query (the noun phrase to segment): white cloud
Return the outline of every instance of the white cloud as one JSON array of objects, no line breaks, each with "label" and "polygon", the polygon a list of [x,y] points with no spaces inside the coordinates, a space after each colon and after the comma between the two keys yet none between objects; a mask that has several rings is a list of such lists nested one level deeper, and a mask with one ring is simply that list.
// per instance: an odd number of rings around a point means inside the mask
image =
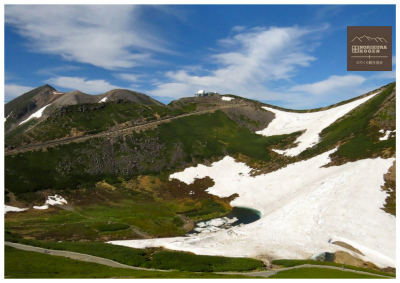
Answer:
[{"label": "white cloud", "polygon": [[13,99],[29,91],[34,89],[36,87],[22,86],[14,84],[5,84],[4,89],[5,98],[5,102],[11,101]]},{"label": "white cloud", "polygon": [[[285,107],[295,109],[307,109],[329,105],[358,96],[379,87],[379,82],[373,80],[373,76],[364,76],[351,74],[341,75],[332,75],[323,80],[304,84],[294,84],[294,78],[301,69],[309,66],[316,58],[309,54],[319,45],[318,38],[327,26],[315,30],[296,26],[280,28],[276,27],[266,28],[259,27],[247,30],[234,28],[239,31],[232,36],[219,41],[225,51],[208,56],[218,66],[213,70],[207,70],[199,66],[190,69],[186,68],[165,73],[165,81],[157,81],[154,85],[154,89],[145,92],[158,97],[177,98],[191,96],[198,90],[215,91],[224,94],[230,93],[249,98],[265,101]],[[282,86],[278,89],[274,87],[278,81],[286,81],[288,86]],[[385,78],[394,76],[396,72],[384,73]],[[201,73],[206,75],[197,75]]]},{"label": "white cloud", "polygon": [[380,79],[393,79],[394,82],[396,79],[396,70],[394,69],[391,71],[381,71],[376,73],[375,75],[371,76],[371,78]]},{"label": "white cloud", "polygon": [[65,77],[61,76],[59,77],[52,78],[46,81],[47,83],[68,89],[74,89],[90,94],[97,94],[106,92],[115,89],[121,88],[121,87],[113,85],[108,82],[104,80],[87,80],[86,78],[76,77]]},{"label": "white cloud", "polygon": [[295,75],[299,67],[308,67],[315,58],[309,54],[309,42],[305,42],[307,36],[319,31],[294,26],[282,28],[275,27],[267,28],[258,27],[238,33],[231,37],[218,41],[229,50],[210,56],[214,63],[218,64],[217,68],[208,72],[208,75],[198,76],[185,69],[167,72],[165,82],[159,82],[153,90],[147,92],[153,95],[177,98],[190,95],[199,89],[203,89],[223,93],[232,93],[247,97],[265,100],[270,99],[279,99],[279,94],[272,91],[267,87],[269,82],[280,80],[288,80]]},{"label": "white cloud", "polygon": [[348,89],[349,87],[352,88],[356,87],[362,84],[366,79],[365,77],[357,75],[352,75],[340,76],[332,75],[328,79],[318,82],[293,86],[289,91],[296,92],[304,92],[316,95],[325,95],[330,93],[333,91],[339,91]]},{"label": "white cloud", "polygon": [[241,32],[245,30],[247,28],[244,26],[234,26],[231,30],[234,32]]},{"label": "white cloud", "polygon": [[59,55],[66,60],[81,62],[108,69],[130,68],[149,60],[151,51],[163,52],[165,44],[147,30],[140,28],[132,28],[144,25],[139,20],[138,7],[133,5],[5,5],[5,23],[14,27],[20,35],[29,39],[31,51]]},{"label": "white cloud", "polygon": [[43,68],[37,71],[37,74],[49,76],[53,76],[58,73],[60,73],[72,71],[76,71],[81,69],[80,67],[71,65],[62,65],[64,66],[53,67],[49,67]]},{"label": "white cloud", "polygon": [[132,74],[126,73],[118,73],[120,74],[116,74],[115,76],[120,79],[131,82],[137,82],[139,77],[139,75]]}]

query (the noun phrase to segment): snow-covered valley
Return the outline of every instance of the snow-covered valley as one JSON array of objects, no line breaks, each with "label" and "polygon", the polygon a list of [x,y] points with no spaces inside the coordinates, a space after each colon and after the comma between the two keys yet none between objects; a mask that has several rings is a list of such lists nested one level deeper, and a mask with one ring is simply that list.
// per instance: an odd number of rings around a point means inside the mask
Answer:
[{"label": "snow-covered valley", "polygon": [[[383,177],[395,159],[369,159],[326,168],[322,166],[330,161],[329,156],[331,151],[305,161],[299,162],[272,173],[253,177],[249,176],[250,168],[242,163],[237,163],[232,157],[227,157],[209,167],[201,165],[170,176],[189,183],[196,178],[211,177],[216,184],[207,191],[222,197],[236,193],[240,195],[232,202],[231,206],[244,206],[260,210],[263,215],[259,221],[240,227],[236,226],[228,229],[192,237],[162,238],[143,240],[114,241],[110,243],[138,248],[161,246],[170,249],[194,252],[198,254],[274,259],[287,258],[306,259],[317,253],[324,252],[346,251],[354,256],[382,267],[395,265],[395,217],[386,213],[382,209],[387,194],[379,188],[383,183]],[[342,241],[361,251],[364,256],[331,243],[335,241]]]},{"label": "snow-covered valley", "polygon": [[[250,175],[252,168],[228,156],[210,166],[200,165],[188,168],[181,172],[170,175],[170,179],[177,179],[188,184],[208,176],[216,183],[206,191],[220,197],[227,197],[236,193],[240,196],[230,202],[232,206],[253,208],[261,212],[261,219],[253,223],[208,233],[201,233],[195,236],[138,240],[110,241],[113,244],[137,248],[156,247],[164,247],[168,249],[192,252],[197,254],[260,258],[266,261],[277,259],[306,259],[318,253],[344,251],[356,258],[371,262],[380,267],[396,267],[396,218],[382,210],[388,194],[380,188],[384,185],[383,176],[393,164],[396,158],[384,158],[367,159],[346,163],[342,165],[323,167],[330,162],[330,155],[337,150],[333,149],[312,158],[294,163],[271,173],[254,176]],[[318,141],[318,132],[374,95],[367,97],[336,108],[314,113],[303,113],[275,112],[276,117],[266,130],[258,132],[264,135],[274,135],[294,132],[300,130],[305,130],[298,139],[299,145],[281,154],[296,155]],[[353,248],[347,248],[334,244],[335,241],[344,242]],[[290,123],[301,124],[287,128]]]}]

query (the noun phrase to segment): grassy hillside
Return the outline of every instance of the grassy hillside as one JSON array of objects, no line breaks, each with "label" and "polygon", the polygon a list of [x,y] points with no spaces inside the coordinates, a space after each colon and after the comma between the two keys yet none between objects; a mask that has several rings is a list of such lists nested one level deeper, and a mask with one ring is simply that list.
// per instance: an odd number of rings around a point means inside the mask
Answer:
[{"label": "grassy hillside", "polygon": [[92,186],[95,182],[105,179],[116,180],[118,176],[128,179],[139,175],[158,174],[165,171],[171,171],[185,168],[189,165],[194,165],[207,160],[211,161],[223,157],[227,154],[234,156],[244,155],[253,160],[264,162],[271,161],[271,153],[268,147],[282,143],[292,135],[265,137],[258,135],[239,125],[229,118],[220,110],[215,113],[185,117],[160,125],[155,129],[109,139],[105,138],[98,138],[79,143],[75,143],[49,148],[45,151],[38,151],[22,153],[5,157],[5,187],[10,191],[18,194],[46,189],[73,189],[79,186]]},{"label": "grassy hillside", "polygon": [[379,140],[382,134],[378,132],[382,129],[387,130],[394,130],[396,126],[395,105],[396,105],[395,92],[395,82],[380,93],[365,103],[356,108],[342,118],[323,130],[320,134],[321,139],[319,143],[313,147],[301,153],[299,157],[306,158],[319,154],[339,145],[337,152],[332,155],[335,164],[380,156],[385,157],[392,156],[395,151],[395,139]]},{"label": "grassy hillside", "polygon": [[[5,156],[5,180],[6,204],[31,208],[26,211],[5,214],[5,228],[8,236],[45,241],[53,248],[57,246],[78,251],[96,251],[96,255],[121,256],[122,261],[138,261],[134,265],[155,268],[174,268],[180,266],[181,270],[200,271],[221,271],[221,266],[247,267],[247,263],[213,259],[211,264],[206,259],[187,254],[175,254],[161,250],[132,251],[136,255],[128,255],[122,250],[116,251],[93,241],[179,236],[191,230],[195,221],[217,217],[227,214],[231,209],[229,204],[237,195],[221,198],[209,194],[205,191],[215,183],[209,178],[200,179],[189,185],[176,180],[168,180],[170,174],[201,163],[207,165],[228,155],[253,167],[253,174],[267,173],[276,170],[293,162],[307,159],[336,147],[330,167],[365,158],[381,157],[385,158],[395,155],[395,138],[380,139],[384,134],[379,131],[396,130],[395,111],[396,107],[395,84],[391,84],[381,93],[355,109],[322,131],[320,142],[296,157],[287,157],[270,150],[290,148],[300,132],[278,136],[267,137],[255,134],[255,130],[265,127],[273,117],[270,113],[261,109],[262,104],[248,101],[244,107],[220,110],[210,113],[181,117],[147,129],[94,138],[28,152]],[[125,100],[65,106],[60,108],[40,124],[33,120],[15,129],[5,136],[6,146],[20,146],[24,144],[37,143],[67,137],[93,134],[211,108],[224,103],[220,98],[213,97],[208,100],[194,99],[185,99],[177,101],[168,106],[134,104]],[[396,214],[395,166],[385,177],[385,189],[390,193],[385,212]],[[47,196],[58,194],[68,200],[68,206],[51,208],[47,210],[33,210],[32,205],[43,205]],[[17,277],[24,273],[19,268],[7,274]],[[295,276],[311,276],[309,271]],[[60,274],[71,274],[60,269]],[[12,265],[7,265],[8,270],[13,270]],[[64,263],[67,267],[76,263]],[[90,241],[86,243],[74,243],[80,241]],[[10,251],[6,254],[12,258]]]},{"label": "grassy hillside", "polygon": [[131,266],[148,268],[153,269],[174,270],[198,272],[250,271],[264,268],[264,263],[259,260],[247,258],[233,258],[217,256],[200,256],[189,253],[166,250],[161,248],[155,249],[137,249],[98,242],[43,242],[32,240],[26,240],[15,238],[8,235],[6,240],[43,248],[51,250],[63,250],[92,255],[113,260],[117,262]]},{"label": "grassy hillside", "polygon": [[123,278],[127,279],[140,278],[246,278],[246,276],[228,274],[230,275],[217,274],[208,272],[204,273],[175,271],[167,272],[134,270],[119,268],[114,268],[98,264],[79,261],[61,257],[55,257],[50,255],[18,250],[11,247],[5,246],[5,268],[4,270],[5,278],[94,278]]},{"label": "grassy hillside", "polygon": [[73,136],[80,135],[88,135],[108,130],[117,126],[124,127],[156,120],[168,116],[173,116],[184,113],[186,109],[177,109],[171,110],[164,106],[136,104],[125,100],[120,100],[102,103],[91,103],[66,106],[53,110],[55,111],[51,116],[41,123],[26,132],[27,126],[23,129],[19,127],[5,136],[5,143],[9,146],[19,146],[23,143],[27,144],[41,142]]},{"label": "grassy hillside", "polygon": [[271,263],[278,266],[283,267],[292,267],[306,265],[313,265],[330,266],[354,270],[358,271],[367,272],[375,274],[380,275],[391,277],[395,277],[395,274],[381,271],[372,269],[370,268],[365,268],[359,267],[343,264],[331,262],[326,262],[311,260],[273,260]]},{"label": "grassy hillside", "polygon": [[293,279],[374,279],[383,278],[379,276],[375,276],[371,274],[360,274],[352,272],[325,268],[320,268],[310,267],[306,268],[287,270],[279,272],[275,275],[273,275],[269,278]]},{"label": "grassy hillside", "polygon": [[[46,195],[59,194],[66,198],[73,209],[67,211],[56,208],[44,211],[30,210],[23,213],[9,213],[6,217],[6,229],[23,236],[46,240],[75,240],[79,239],[94,240],[102,240],[182,235],[191,229],[190,221],[210,218],[227,214],[231,209],[229,205],[230,199],[222,199],[208,194],[204,191],[214,184],[210,179],[199,180],[190,186],[175,180],[168,181],[169,173],[181,170],[191,165],[218,160],[228,154],[251,164],[263,165],[272,161],[272,153],[268,147],[286,144],[288,139],[293,139],[293,135],[265,137],[256,134],[231,119],[222,110],[214,113],[179,118],[168,123],[160,124],[157,128],[109,138],[93,138],[84,142],[72,143],[56,147],[50,147],[42,151],[34,151],[5,156],[5,185],[8,201],[12,194],[22,206],[43,205]],[[79,105],[64,108],[68,114],[55,116],[34,129],[41,138],[38,130],[48,126],[52,131],[42,132],[48,136],[57,129],[63,130],[62,123],[76,123],[84,129],[92,129],[106,125],[118,116],[124,119],[135,117],[140,113],[147,118],[153,115],[171,114],[171,110],[156,106],[149,107],[127,103],[106,103],[95,105],[93,111],[82,112]],[[173,109],[172,115],[195,109],[195,104],[189,102]]]}]

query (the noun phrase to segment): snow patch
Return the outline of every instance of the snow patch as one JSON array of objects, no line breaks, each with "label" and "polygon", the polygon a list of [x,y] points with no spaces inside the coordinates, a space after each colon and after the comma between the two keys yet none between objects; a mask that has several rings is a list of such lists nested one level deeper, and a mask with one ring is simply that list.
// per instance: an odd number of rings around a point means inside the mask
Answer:
[{"label": "snow patch", "polygon": [[57,94],[63,94],[63,92],[53,91],[53,94],[59,95]]},{"label": "snow patch", "polygon": [[57,205],[61,205],[69,203],[62,197],[58,195],[53,195],[55,196],[48,196],[48,198],[43,206],[33,206],[34,209],[42,209],[40,210],[48,209],[50,205],[52,206]]},{"label": "snow patch", "polygon": [[[228,156],[210,166],[199,165],[171,175],[170,178],[175,178],[189,184],[197,178],[208,176],[216,183],[206,191],[220,197],[225,197],[236,193],[240,195],[229,204],[233,206],[249,207],[261,211],[262,217],[258,221],[242,226],[235,226],[228,229],[208,229],[208,232],[189,237],[160,238],[156,239],[112,241],[109,243],[136,248],[157,247],[192,252],[197,254],[239,257],[260,257],[272,259],[288,258],[295,259],[306,259],[317,253],[325,252],[350,251],[340,246],[331,244],[329,239],[343,239],[365,255],[352,254],[366,261],[370,261],[381,267],[396,266],[396,220],[394,216],[385,213],[382,208],[388,194],[380,189],[383,184],[383,176],[393,164],[394,158],[384,159],[380,158],[360,160],[339,166],[321,167],[331,161],[329,155],[336,150],[331,150],[311,159],[291,164],[286,167],[268,174],[264,174],[253,177],[249,175],[250,168]],[[207,223],[200,224],[198,228],[207,228]]]},{"label": "snow patch", "polygon": [[105,97],[99,101],[99,103],[106,102],[107,101],[107,97]]},{"label": "snow patch", "polygon": [[5,207],[4,211],[5,215],[7,212],[19,212],[27,210],[29,208],[20,208],[7,205],[3,206]]},{"label": "snow patch", "polygon": [[282,153],[288,156],[295,156],[301,153],[301,152],[319,142],[319,134],[322,130],[353,109],[375,96],[377,93],[367,96],[366,97],[328,110],[309,113],[299,113],[287,112],[267,107],[261,107],[275,114],[275,119],[270,123],[266,129],[255,132],[259,134],[266,136],[280,135],[293,133],[299,131],[306,131],[299,136],[295,142],[298,142],[298,145],[292,148],[282,151]]},{"label": "snow patch", "polygon": [[382,137],[378,139],[381,140],[388,140],[389,138],[389,136],[393,137],[395,136],[390,134],[397,132],[395,131],[397,130],[391,131],[392,130],[387,130],[386,132],[383,130],[378,131],[381,133],[385,133],[386,134]]},{"label": "snow patch", "polygon": [[69,203],[62,197],[58,195],[53,195],[55,196],[49,196],[45,204],[52,205],[61,205]]},{"label": "snow patch", "polygon": [[[193,230],[199,233],[210,233],[219,231],[223,229],[227,229],[231,227],[231,224],[235,223],[239,219],[235,217],[231,218],[224,217],[220,218],[217,218],[206,221],[198,222]],[[191,233],[193,234],[189,234],[186,236],[193,236],[198,235],[195,233]]]},{"label": "snow patch", "polygon": [[230,101],[234,99],[233,97],[227,97],[223,96],[222,99],[222,100],[226,101]]},{"label": "snow patch", "polygon": [[20,125],[28,121],[33,118],[38,118],[42,117],[43,111],[51,104],[49,104],[45,106],[40,109],[36,112],[31,115],[26,120],[22,121],[19,125]]},{"label": "snow patch", "polygon": [[285,154],[285,150],[272,149],[272,151],[273,151],[279,154],[284,155]]},{"label": "snow patch", "polygon": [[10,114],[11,116],[12,110],[8,116],[4,118],[4,122],[7,122],[5,121],[9,118]]},{"label": "snow patch", "polygon": [[50,207],[48,205],[44,205],[42,206],[33,206],[33,209],[44,210],[48,209]]}]

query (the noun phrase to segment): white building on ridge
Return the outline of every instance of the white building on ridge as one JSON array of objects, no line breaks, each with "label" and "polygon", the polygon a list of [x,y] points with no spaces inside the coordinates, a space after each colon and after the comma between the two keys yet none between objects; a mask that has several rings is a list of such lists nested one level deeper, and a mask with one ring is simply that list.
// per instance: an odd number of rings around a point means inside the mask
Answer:
[{"label": "white building on ridge", "polygon": [[195,97],[200,97],[209,96],[218,95],[218,93],[216,92],[206,92],[203,90],[199,90],[195,95]]}]

